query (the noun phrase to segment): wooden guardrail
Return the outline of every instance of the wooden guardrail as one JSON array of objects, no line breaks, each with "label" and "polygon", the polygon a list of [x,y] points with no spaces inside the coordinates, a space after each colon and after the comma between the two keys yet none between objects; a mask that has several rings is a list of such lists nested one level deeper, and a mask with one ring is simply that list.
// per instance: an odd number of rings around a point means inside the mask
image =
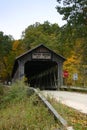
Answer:
[{"label": "wooden guardrail", "polygon": [[33,88],[29,88],[30,93],[29,91],[30,95],[31,95],[34,91],[37,95],[48,109],[50,110],[48,111],[52,111],[50,112],[54,115],[55,119],[59,120],[57,121],[61,121],[60,122],[63,126],[65,130],[74,130],[72,126],[68,126],[68,125],[67,121],[60,116],[60,114],[58,114],[58,113],[51,104],[47,101],[45,97],[41,95],[41,94],[38,90]]}]

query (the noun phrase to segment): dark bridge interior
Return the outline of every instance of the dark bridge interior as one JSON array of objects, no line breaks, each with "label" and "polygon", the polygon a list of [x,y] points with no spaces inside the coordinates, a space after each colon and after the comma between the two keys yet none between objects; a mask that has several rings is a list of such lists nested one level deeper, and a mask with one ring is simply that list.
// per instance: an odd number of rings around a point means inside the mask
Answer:
[{"label": "dark bridge interior", "polygon": [[34,61],[29,61],[25,63],[24,71],[26,78],[27,76],[28,82],[30,85],[30,86],[39,87],[37,88],[42,87],[39,89],[56,89],[57,79],[58,68],[57,63],[49,60],[45,61],[47,60],[43,60],[41,61],[38,60]]}]

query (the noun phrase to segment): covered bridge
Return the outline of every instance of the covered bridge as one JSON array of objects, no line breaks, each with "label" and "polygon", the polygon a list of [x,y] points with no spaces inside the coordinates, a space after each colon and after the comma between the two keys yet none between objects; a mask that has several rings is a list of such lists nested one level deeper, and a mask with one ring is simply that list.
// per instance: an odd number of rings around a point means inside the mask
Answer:
[{"label": "covered bridge", "polygon": [[53,51],[44,45],[42,44],[38,45],[40,46],[34,47],[36,48],[30,50],[19,56],[15,59],[15,62],[13,67],[12,76],[12,81],[14,81],[18,79],[22,79],[25,76],[27,78],[27,82],[29,83],[31,87],[37,87],[41,89],[59,89],[63,84],[63,80],[62,71],[63,71],[62,69],[63,63],[65,60],[66,59],[62,56],[57,54]]}]

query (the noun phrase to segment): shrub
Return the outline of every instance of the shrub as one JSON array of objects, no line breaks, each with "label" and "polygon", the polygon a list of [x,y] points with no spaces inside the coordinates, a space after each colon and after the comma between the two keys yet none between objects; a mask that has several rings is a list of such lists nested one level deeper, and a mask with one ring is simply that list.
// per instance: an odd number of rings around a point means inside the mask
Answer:
[{"label": "shrub", "polygon": [[39,99],[34,92],[32,95],[27,96],[26,89],[27,91],[27,87],[23,84],[25,83],[20,82],[16,82],[16,83],[12,85],[12,86],[9,90],[6,95],[4,95],[2,104],[3,104],[4,109],[0,109],[0,129],[3,130],[53,130],[59,127],[57,122],[55,122],[54,118],[48,111],[48,110]]},{"label": "shrub", "polygon": [[15,83],[8,89],[7,93],[5,93],[2,97],[1,101],[1,105],[0,108],[5,107],[11,103],[13,102],[14,103],[21,100],[25,100],[23,99],[26,98],[27,95],[26,94],[27,87],[25,85],[21,80],[20,82],[18,81]]}]

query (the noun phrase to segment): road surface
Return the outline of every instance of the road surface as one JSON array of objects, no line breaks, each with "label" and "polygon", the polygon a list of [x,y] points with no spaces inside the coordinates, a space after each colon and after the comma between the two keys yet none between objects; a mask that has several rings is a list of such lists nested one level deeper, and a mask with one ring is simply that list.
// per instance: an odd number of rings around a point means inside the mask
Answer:
[{"label": "road surface", "polygon": [[74,92],[60,91],[49,91],[45,90],[47,91],[43,91],[43,93],[46,97],[48,95],[54,98],[58,101],[59,101],[64,104],[77,110],[83,113],[87,114],[87,94],[83,94]]}]

